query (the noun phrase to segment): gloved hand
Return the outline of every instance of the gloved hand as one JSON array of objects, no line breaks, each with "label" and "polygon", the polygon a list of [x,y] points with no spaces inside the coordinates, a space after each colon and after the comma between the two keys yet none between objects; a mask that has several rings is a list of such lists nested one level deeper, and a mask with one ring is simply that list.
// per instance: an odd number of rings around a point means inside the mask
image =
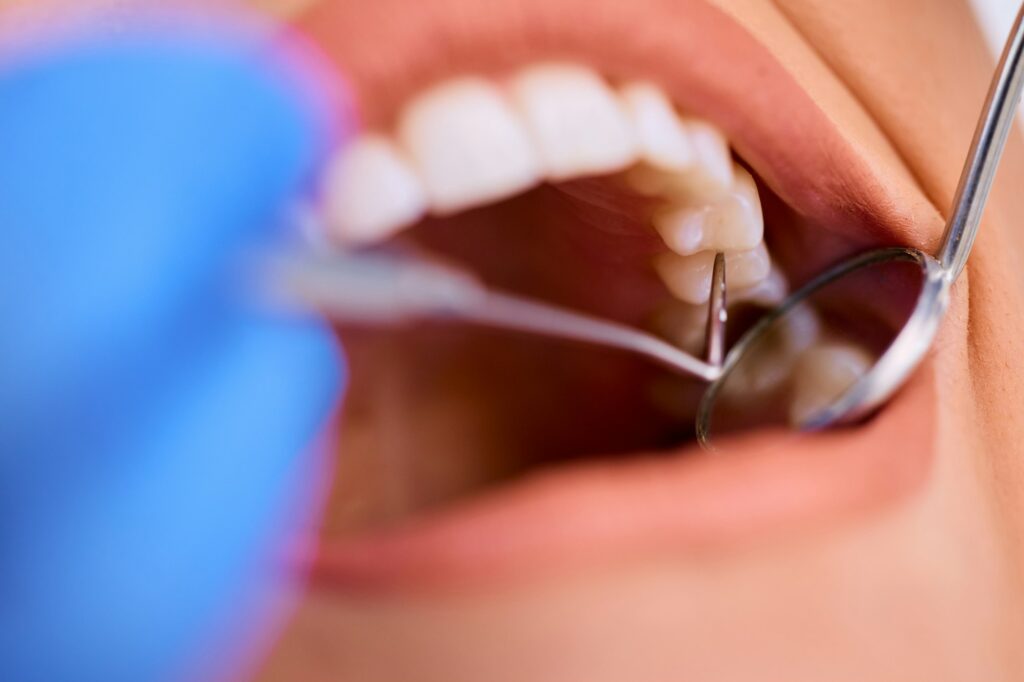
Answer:
[{"label": "gloved hand", "polygon": [[316,444],[338,399],[343,377],[340,355],[324,323],[310,319],[281,319],[238,296],[230,272],[239,256],[282,228],[281,213],[310,178],[329,134],[322,118],[293,84],[293,73],[238,39],[121,37],[114,42],[87,41],[34,54],[0,69],[0,597],[0,680],[82,680],[221,679],[239,672],[280,617],[280,599],[290,585],[280,560],[283,546],[316,518],[327,452]]}]

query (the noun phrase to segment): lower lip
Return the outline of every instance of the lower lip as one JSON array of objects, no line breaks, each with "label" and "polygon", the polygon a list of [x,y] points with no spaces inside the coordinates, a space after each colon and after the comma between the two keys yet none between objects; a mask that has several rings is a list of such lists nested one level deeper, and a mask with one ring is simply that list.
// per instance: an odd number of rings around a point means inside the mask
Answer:
[{"label": "lower lip", "polygon": [[323,538],[311,561],[313,580],[336,590],[355,591],[439,589],[514,579],[645,552],[717,550],[777,536],[871,510],[911,495],[924,481],[932,460],[934,375],[927,363],[893,403],[868,423],[855,428],[811,435],[782,432],[753,433],[728,443],[721,454],[700,453],[691,446],[668,453],[652,453],[572,465],[536,477],[524,479],[431,515],[409,520],[390,530],[339,540]]}]

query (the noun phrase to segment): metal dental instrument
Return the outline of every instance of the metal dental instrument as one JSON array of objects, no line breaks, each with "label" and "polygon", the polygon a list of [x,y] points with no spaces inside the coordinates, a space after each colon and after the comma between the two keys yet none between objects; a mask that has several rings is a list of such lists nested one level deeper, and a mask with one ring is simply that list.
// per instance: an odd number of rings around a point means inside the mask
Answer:
[{"label": "metal dental instrument", "polygon": [[813,294],[840,279],[885,263],[907,263],[920,269],[922,285],[908,320],[871,368],[829,404],[797,424],[800,429],[813,430],[862,418],[886,401],[909,377],[931,346],[949,302],[950,289],[965,265],[1014,116],[1024,77],[1022,50],[1024,46],[1024,9],[1022,5],[1000,59],[964,167],[940,249],[934,257],[916,249],[899,247],[878,249],[851,258],[820,275],[760,319],[726,354],[724,344],[726,317],[726,272],[724,254],[717,254],[714,262],[704,358],[697,358],[652,335],[630,327],[530,299],[489,289],[467,272],[411,253],[387,252],[323,253],[281,259],[276,265],[287,293],[335,318],[375,325],[419,318],[444,318],[613,347],[642,355],[670,369],[709,382],[696,417],[698,442],[709,448],[712,410],[723,386],[742,359],[771,331],[774,323],[803,304]]},{"label": "metal dental instrument", "polygon": [[285,283],[286,293],[334,318],[356,323],[385,324],[425,318],[442,318],[613,347],[644,356],[672,370],[710,382],[718,378],[723,352],[725,316],[724,295],[724,258],[715,259],[713,278],[717,285],[713,293],[719,300],[709,307],[715,312],[715,322],[709,326],[706,361],[691,355],[655,336],[631,327],[524,297],[489,289],[466,271],[410,252],[385,251],[362,253],[332,253],[282,259],[277,264],[277,281]]},{"label": "metal dental instrument", "polygon": [[889,399],[919,364],[931,346],[949,302],[950,289],[963,269],[975,239],[994,176],[1016,113],[1024,78],[1022,51],[1024,47],[1024,9],[1022,5],[1010,32],[988,92],[963,169],[939,250],[934,257],[919,250],[908,248],[885,248],[864,253],[838,265],[816,278],[759,321],[727,354],[721,376],[712,383],[704,395],[697,416],[697,439],[706,447],[710,441],[712,408],[723,384],[748,351],[773,327],[774,322],[825,287],[844,277],[881,263],[903,261],[918,264],[923,280],[915,306],[906,324],[871,368],[830,404],[811,415],[798,426],[802,429],[813,430],[864,417]]}]

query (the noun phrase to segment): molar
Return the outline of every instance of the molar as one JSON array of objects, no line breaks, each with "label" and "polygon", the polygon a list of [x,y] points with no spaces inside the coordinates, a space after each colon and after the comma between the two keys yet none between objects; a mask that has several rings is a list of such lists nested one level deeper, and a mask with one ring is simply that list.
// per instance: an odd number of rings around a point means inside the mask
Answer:
[{"label": "molar", "polygon": [[871,368],[872,357],[860,347],[847,343],[831,342],[813,346],[801,355],[795,367],[792,398],[789,410],[790,423],[794,425],[801,424],[837,399]]},{"label": "molar", "polygon": [[[692,354],[702,354],[705,345],[709,311],[707,303],[701,304],[691,304],[676,299],[666,303],[652,318],[652,327],[654,331],[674,345]],[[784,274],[773,264],[767,278],[751,286],[727,290],[726,304],[730,314],[740,304],[749,304],[769,308],[780,305],[789,293],[789,286]],[[809,329],[807,320],[797,320],[797,324],[791,332],[815,334],[814,329]],[[817,320],[812,318],[809,322],[813,326]]]},{"label": "molar", "polygon": [[444,82],[420,95],[405,107],[399,119],[398,136],[415,163],[429,195],[434,213],[446,214],[511,196],[532,186],[541,179],[542,173],[536,150],[520,119],[497,87],[482,78],[461,78]]},{"label": "molar", "polygon": [[749,287],[729,289],[727,293],[727,304],[731,306],[743,303],[749,303],[767,308],[781,304],[789,294],[789,283],[784,273],[773,263],[766,278]]},{"label": "molar", "polygon": [[734,406],[747,404],[766,398],[785,397],[777,393],[791,383],[795,366],[806,350],[816,344],[821,336],[821,322],[815,310],[805,303],[798,305],[773,323],[772,327],[757,341],[755,346],[747,351],[746,357],[739,362],[723,386],[723,398]]},{"label": "molar", "polygon": [[563,64],[543,64],[527,68],[514,76],[509,83],[509,91],[538,148],[549,179],[557,181],[587,175],[600,174],[620,170],[635,161],[637,150],[634,132],[621,104],[609,86],[592,70],[579,66]]},{"label": "molar", "polygon": [[326,171],[322,193],[327,227],[333,238],[348,244],[370,243],[384,239],[420,218],[427,209],[427,198],[418,177],[393,143],[384,136],[367,134],[358,138],[346,147],[331,160]]},{"label": "molar", "polygon": [[755,248],[763,239],[764,225],[761,205],[755,181],[745,169],[737,166],[735,170],[735,181],[730,191],[717,201],[699,206],[671,206],[660,211],[654,215],[654,225],[669,248],[681,255],[688,255],[703,251],[747,250]]},{"label": "molar", "polygon": [[[710,296],[710,289],[715,253],[711,251],[703,251],[685,256],[674,253],[663,253],[655,259],[654,265],[663,282],[672,294],[681,300],[695,305],[706,303]],[[752,287],[768,277],[771,270],[771,260],[762,241],[754,249],[726,252],[726,267],[727,289]]]}]

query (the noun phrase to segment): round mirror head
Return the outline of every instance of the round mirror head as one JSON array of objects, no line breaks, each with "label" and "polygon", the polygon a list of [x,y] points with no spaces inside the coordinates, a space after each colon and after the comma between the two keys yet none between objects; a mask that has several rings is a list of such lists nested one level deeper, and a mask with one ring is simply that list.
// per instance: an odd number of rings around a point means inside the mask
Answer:
[{"label": "round mirror head", "polygon": [[863,418],[886,400],[905,380],[929,348],[945,308],[948,288],[941,266],[928,255],[914,249],[892,248],[870,251],[842,263],[821,274],[745,330],[726,356],[721,377],[709,386],[699,405],[696,426],[698,440],[706,446],[730,433],[758,428],[789,427],[807,431]]}]

